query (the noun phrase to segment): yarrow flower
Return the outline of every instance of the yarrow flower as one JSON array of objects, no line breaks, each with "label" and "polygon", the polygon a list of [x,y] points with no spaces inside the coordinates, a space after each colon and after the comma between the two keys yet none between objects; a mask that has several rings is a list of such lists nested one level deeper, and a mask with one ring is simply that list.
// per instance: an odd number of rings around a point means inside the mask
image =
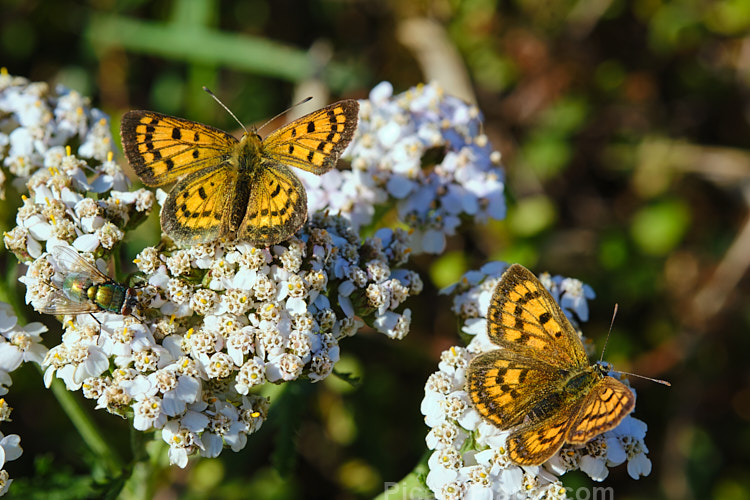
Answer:
[{"label": "yarrow flower", "polygon": [[[646,423],[627,415],[617,427],[598,436],[584,446],[566,445],[542,466],[516,466],[507,456],[506,442],[509,432],[501,430],[484,420],[473,406],[466,390],[466,371],[471,359],[479,353],[498,348],[486,336],[486,314],[492,293],[507,265],[493,262],[476,271],[465,274],[460,281],[442,292],[452,297],[452,306],[463,325],[461,330],[472,338],[467,347],[452,347],[442,353],[438,371],[432,374],[427,381],[421,408],[430,429],[426,439],[427,445],[433,452],[428,463],[430,470],[425,482],[438,499],[455,498],[454,491],[472,491],[484,498],[565,498],[565,491],[557,477],[568,471],[579,469],[598,482],[608,476],[608,468],[628,461],[628,472],[634,478],[649,474],[651,464],[645,454],[648,450],[644,443]],[[576,319],[571,312],[585,310],[581,304],[594,295],[593,291],[579,281],[545,275],[540,279],[561,303],[576,304],[576,309],[563,308],[573,323]]]},{"label": "yarrow flower", "polygon": [[351,161],[351,170],[334,170],[320,177],[304,173],[300,175],[310,195],[310,212],[325,209],[332,213],[339,213],[351,221],[354,230],[371,223],[378,205],[395,206],[398,218],[413,230],[408,245],[415,253],[441,253],[445,247],[446,237],[455,233],[464,215],[479,223],[505,217],[504,178],[500,165],[500,153],[492,150],[486,135],[482,133],[482,116],[477,108],[445,93],[436,83],[418,86],[394,97],[392,84],[384,82],[373,88],[368,99],[360,101],[359,123],[356,134],[343,156]]}]

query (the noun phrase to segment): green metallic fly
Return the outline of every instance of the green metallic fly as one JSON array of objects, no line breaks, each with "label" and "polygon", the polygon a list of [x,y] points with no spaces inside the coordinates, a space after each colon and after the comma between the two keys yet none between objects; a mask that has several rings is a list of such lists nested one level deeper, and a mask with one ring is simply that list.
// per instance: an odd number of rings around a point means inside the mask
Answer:
[{"label": "green metallic fly", "polygon": [[108,312],[127,316],[131,315],[140,320],[135,313],[139,306],[136,289],[117,282],[101,272],[72,248],[64,245],[59,245],[52,248],[51,253],[55,259],[62,281],[51,284],[54,290],[46,305],[39,311],[46,314],[61,315],[91,314],[98,323],[100,321],[91,313],[102,312]]}]

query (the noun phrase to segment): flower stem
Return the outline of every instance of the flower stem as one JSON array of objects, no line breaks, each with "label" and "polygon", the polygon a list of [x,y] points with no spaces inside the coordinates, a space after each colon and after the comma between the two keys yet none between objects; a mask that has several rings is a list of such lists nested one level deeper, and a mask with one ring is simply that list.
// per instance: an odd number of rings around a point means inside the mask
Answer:
[{"label": "flower stem", "polygon": [[3,252],[3,258],[7,272],[6,279],[0,281],[0,300],[11,305],[16,315],[23,324],[27,323],[22,301],[23,294],[18,281],[18,277],[17,272],[18,262],[14,256],[8,252]]},{"label": "flower stem", "polygon": [[429,471],[428,460],[431,452],[427,451],[423,456],[413,470],[397,483],[385,483],[385,491],[376,497],[375,500],[402,500],[406,499],[411,500],[429,499],[434,498],[434,494],[425,484],[424,479]]},{"label": "flower stem", "polygon": [[131,429],[131,445],[135,457],[133,470],[132,474],[125,483],[119,498],[123,500],[147,500],[153,498],[158,480],[162,478],[168,466],[166,462],[168,447],[164,441],[156,437],[154,433],[150,433],[147,439],[143,432]]}]

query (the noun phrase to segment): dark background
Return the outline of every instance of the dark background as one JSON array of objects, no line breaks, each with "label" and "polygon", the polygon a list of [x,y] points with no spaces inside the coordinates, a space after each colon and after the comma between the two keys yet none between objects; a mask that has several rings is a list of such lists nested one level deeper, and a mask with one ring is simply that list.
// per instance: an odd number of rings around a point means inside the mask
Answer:
[{"label": "dark background", "polygon": [[[161,480],[159,498],[369,498],[381,492],[383,482],[400,480],[421,459],[426,431],[419,409],[424,383],[443,349],[460,342],[448,302],[435,291],[489,260],[520,262],[534,270],[580,278],[598,293],[584,331],[601,349],[615,302],[619,311],[605,357],[619,369],[672,381],[672,388],[634,379],[638,400],[635,416],[647,422],[652,474],[635,482],[621,465],[600,485],[577,473],[564,476],[568,486],[611,486],[617,498],[748,498],[750,494],[750,400],[748,279],[750,144],[750,3],[739,0],[627,0],[313,1],[0,0],[0,63],[12,74],[71,86],[112,116],[113,128],[128,108],[152,109],[235,130],[233,120],[200,90],[209,85],[246,125],[264,121],[306,95],[314,95],[317,107],[341,97],[365,98],[374,84],[388,79],[398,92],[436,77],[449,91],[474,100],[485,115],[486,130],[507,171],[508,218],[482,226],[464,225],[441,257],[420,256],[413,263],[425,279],[425,292],[407,304],[413,309],[412,332],[399,344],[367,331],[342,343],[343,360],[337,368],[363,377],[356,390],[334,380],[311,387],[298,387],[300,426],[297,435],[298,457],[284,477],[273,471],[275,441],[272,418],[239,455],[226,450],[219,460],[202,460],[183,470],[171,467]],[[37,474],[36,485],[67,484],[58,491],[75,491],[73,478],[89,476],[88,452],[31,366],[16,374],[8,399],[17,410],[3,433],[20,433],[25,455],[5,467],[18,482]],[[128,423],[98,411],[97,418],[125,448],[129,448]],[[129,255],[159,239],[154,218],[140,233],[129,237]],[[3,231],[13,226],[15,207],[6,203]]]}]

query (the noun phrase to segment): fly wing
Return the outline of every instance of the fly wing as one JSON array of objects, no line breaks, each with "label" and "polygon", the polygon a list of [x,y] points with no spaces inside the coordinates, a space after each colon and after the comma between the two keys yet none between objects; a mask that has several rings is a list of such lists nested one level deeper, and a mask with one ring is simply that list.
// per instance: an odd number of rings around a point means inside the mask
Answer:
[{"label": "fly wing", "polygon": [[87,275],[94,283],[99,284],[113,281],[110,277],[101,272],[96,266],[88,261],[73,248],[65,245],[57,245],[52,248],[50,252],[54,258],[59,271],[64,275],[68,275],[74,273],[79,273]]},{"label": "fly wing", "polygon": [[92,301],[80,301],[71,300],[61,289],[55,288],[51,295],[49,296],[46,304],[42,307],[38,309],[41,313],[53,315],[64,315],[69,314],[73,315],[89,313],[101,311]]}]

